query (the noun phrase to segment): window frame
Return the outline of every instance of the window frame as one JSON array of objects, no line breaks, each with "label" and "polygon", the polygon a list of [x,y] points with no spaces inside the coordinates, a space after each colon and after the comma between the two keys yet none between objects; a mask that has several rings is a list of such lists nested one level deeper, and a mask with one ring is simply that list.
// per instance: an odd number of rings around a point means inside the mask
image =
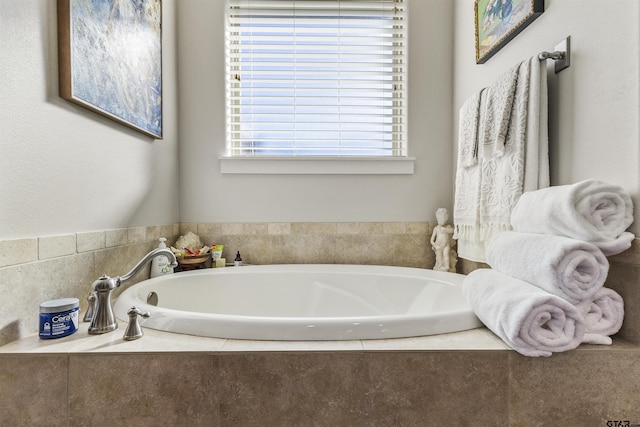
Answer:
[{"label": "window frame", "polygon": [[[230,147],[230,120],[229,116],[231,83],[234,78],[235,70],[231,66],[229,55],[229,16],[233,0],[226,0],[226,15],[227,28],[225,28],[226,50],[225,72],[227,85],[226,90],[227,115],[226,124],[225,153],[219,157],[221,173],[241,173],[322,174],[412,174],[414,170],[414,158],[408,156],[407,103],[408,96],[406,87],[408,70],[407,23],[406,0],[399,0],[406,11],[402,21],[403,30],[401,78],[399,82],[402,94],[400,100],[402,110],[401,119],[398,124],[401,129],[400,149],[394,144],[392,154],[382,155],[356,155],[350,154],[320,155],[316,154],[268,155],[232,154]],[[394,80],[394,90],[397,83]]]}]

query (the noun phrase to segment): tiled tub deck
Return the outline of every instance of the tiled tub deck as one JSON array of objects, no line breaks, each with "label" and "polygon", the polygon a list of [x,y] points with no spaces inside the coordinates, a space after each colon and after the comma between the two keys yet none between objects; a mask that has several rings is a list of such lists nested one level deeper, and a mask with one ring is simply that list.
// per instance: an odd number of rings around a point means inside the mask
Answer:
[{"label": "tiled tub deck", "polygon": [[570,425],[605,426],[608,420],[640,421],[640,347],[616,338],[613,346],[586,346],[547,358],[526,358],[507,348],[501,340],[484,328],[436,336],[385,340],[305,342],[242,341],[188,336],[146,329],[144,337],[136,341],[123,341],[124,323],[115,332],[97,336],[88,335],[85,323],[79,332],[63,339],[43,341],[34,334],[0,348],[0,425],[97,426],[107,425],[232,426],[428,426],[432,425],[525,426]]}]

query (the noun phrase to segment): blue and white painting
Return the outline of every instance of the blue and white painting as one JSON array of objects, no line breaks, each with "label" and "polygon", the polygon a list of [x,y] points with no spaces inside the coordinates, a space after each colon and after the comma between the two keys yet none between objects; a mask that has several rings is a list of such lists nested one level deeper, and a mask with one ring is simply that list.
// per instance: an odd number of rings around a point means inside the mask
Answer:
[{"label": "blue and white painting", "polygon": [[72,90],[73,100],[88,104],[86,106],[153,137],[162,139],[162,89],[161,0],[70,0],[70,21]]}]

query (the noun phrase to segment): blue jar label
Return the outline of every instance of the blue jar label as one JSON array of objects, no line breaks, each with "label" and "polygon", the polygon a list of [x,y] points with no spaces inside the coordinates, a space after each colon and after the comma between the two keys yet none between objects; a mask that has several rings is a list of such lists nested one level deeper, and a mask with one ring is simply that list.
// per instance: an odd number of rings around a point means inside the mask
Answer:
[{"label": "blue jar label", "polygon": [[41,339],[61,338],[73,334],[78,330],[79,322],[79,308],[77,307],[70,310],[56,313],[40,313],[40,322],[39,335]]}]

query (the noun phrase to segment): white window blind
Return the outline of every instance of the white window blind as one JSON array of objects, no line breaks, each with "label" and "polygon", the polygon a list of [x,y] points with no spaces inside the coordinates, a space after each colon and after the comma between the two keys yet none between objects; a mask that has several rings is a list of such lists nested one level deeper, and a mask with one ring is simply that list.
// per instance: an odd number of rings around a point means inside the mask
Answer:
[{"label": "white window blind", "polygon": [[227,48],[227,156],[308,156],[406,156],[406,33],[405,0],[228,0],[226,38]]}]

